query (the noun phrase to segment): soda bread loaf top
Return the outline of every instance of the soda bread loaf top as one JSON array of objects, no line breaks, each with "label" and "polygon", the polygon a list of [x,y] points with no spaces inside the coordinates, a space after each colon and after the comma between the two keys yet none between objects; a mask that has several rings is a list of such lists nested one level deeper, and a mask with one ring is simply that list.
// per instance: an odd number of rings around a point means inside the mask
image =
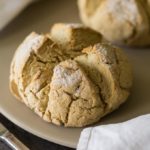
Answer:
[{"label": "soda bread loaf top", "polygon": [[[11,64],[10,75],[10,88],[13,95],[24,103],[37,114],[45,120],[58,125],[63,125],[67,127],[82,127],[97,122],[102,117],[116,108],[127,99],[132,83],[131,67],[130,66],[128,60],[122,50],[109,44],[99,44],[102,40],[101,35],[92,30],[79,25],[57,24],[52,29],[54,34],[46,35],[40,35],[34,32],[29,35],[18,48],[16,51]],[[60,26],[58,30],[63,34],[59,35],[56,28]],[[67,33],[71,31],[71,34]],[[82,40],[82,46],[81,43],[81,38]],[[78,30],[74,29],[78,28]]]}]

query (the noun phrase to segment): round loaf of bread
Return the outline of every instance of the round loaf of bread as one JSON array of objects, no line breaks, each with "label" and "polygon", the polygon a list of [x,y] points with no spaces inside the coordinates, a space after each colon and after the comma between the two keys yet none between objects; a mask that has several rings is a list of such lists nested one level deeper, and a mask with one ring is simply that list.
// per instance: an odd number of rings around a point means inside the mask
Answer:
[{"label": "round loaf of bread", "polygon": [[[18,48],[11,63],[10,78],[10,88],[13,95],[24,103],[47,122],[51,122],[57,125],[63,125],[67,127],[82,127],[96,122],[105,115],[117,108],[124,102],[126,101],[129,95],[132,84],[132,73],[130,65],[127,58],[121,49],[108,44],[103,44],[99,43],[92,45],[91,42],[84,44],[89,47],[82,49],[78,49],[78,54],[74,55],[78,43],[70,49],[69,48],[63,49],[57,41],[58,40],[53,41],[47,36],[38,34],[33,32],[28,36]],[[95,39],[95,44],[99,40],[99,36],[98,39]],[[94,32],[89,35],[95,36]],[[66,47],[69,47],[68,42]]]},{"label": "round loaf of bread", "polygon": [[148,0],[78,0],[78,3],[81,20],[82,20],[84,24],[88,26],[102,34],[106,40],[107,40],[114,43],[127,45],[136,46],[145,46],[150,45],[150,1]]}]

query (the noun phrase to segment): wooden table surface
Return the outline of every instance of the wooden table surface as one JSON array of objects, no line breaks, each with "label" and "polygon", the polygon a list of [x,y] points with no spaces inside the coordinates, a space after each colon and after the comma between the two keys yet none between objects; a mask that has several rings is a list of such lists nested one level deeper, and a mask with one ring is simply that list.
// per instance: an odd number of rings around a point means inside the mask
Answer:
[{"label": "wooden table surface", "polygon": [[[0,122],[12,133],[21,141],[30,149],[33,150],[73,150],[73,149],[59,145],[45,140],[33,135],[34,134],[32,134],[28,132],[27,132],[14,124],[6,118],[1,114],[0,115]],[[11,149],[4,144],[4,143],[0,141],[0,150],[9,150]]]}]

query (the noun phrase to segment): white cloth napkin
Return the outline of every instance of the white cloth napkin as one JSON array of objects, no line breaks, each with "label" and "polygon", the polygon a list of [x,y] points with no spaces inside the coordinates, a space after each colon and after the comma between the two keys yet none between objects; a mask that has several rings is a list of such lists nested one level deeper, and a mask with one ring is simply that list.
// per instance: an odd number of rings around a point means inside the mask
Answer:
[{"label": "white cloth napkin", "polygon": [[0,0],[0,30],[1,30],[14,18],[29,4],[34,1],[36,0]]},{"label": "white cloth napkin", "polygon": [[102,125],[95,127],[86,128],[82,131],[77,148],[77,150],[150,150],[150,114],[147,114],[128,121],[122,123],[106,125]]}]

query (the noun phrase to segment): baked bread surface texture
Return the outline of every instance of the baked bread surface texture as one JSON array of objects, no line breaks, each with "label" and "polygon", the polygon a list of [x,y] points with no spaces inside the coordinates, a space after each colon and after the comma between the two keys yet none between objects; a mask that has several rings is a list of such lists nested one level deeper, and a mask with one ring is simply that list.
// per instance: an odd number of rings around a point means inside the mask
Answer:
[{"label": "baked bread surface texture", "polygon": [[92,45],[101,42],[102,38],[101,34],[81,24],[61,23],[57,23],[52,26],[50,34],[51,39],[54,41],[64,49],[66,49],[66,51],[71,51],[69,50],[77,51],[82,49],[90,45]]},{"label": "baked bread surface texture", "polygon": [[45,115],[45,119],[59,125],[64,124],[62,125],[76,127],[81,127],[95,122],[99,120],[103,113],[103,103],[100,98],[98,89],[90,80],[79,65],[74,61],[72,60],[69,60],[62,62],[55,67],[53,75],[51,84],[50,85],[51,89],[49,95],[49,100],[47,109]]},{"label": "baked bread surface texture", "polygon": [[[72,40],[74,36],[65,41],[63,37],[69,36],[67,31],[60,37],[58,34],[58,39],[54,41],[49,38],[53,36],[41,35],[33,32],[27,36],[23,42],[18,48],[15,53],[11,64],[10,75],[10,88],[12,93],[17,99],[21,101],[47,122],[51,122],[57,125],[63,125],[67,127],[80,127],[92,124],[100,120],[104,116],[120,106],[124,102],[126,101],[130,93],[130,89],[132,85],[132,74],[131,67],[126,56],[121,49],[108,44],[99,43],[101,40],[100,35],[93,31],[89,33],[92,37],[96,37],[94,41],[88,43],[87,40],[83,41],[84,45],[80,46],[80,42],[75,42],[76,44],[69,45],[68,41]],[[68,24],[69,31],[73,28],[81,28],[81,34],[85,32],[82,26]],[[61,24],[59,30],[63,30],[66,28],[67,24]],[[79,40],[75,36],[74,41]],[[87,38],[85,36],[79,39],[83,39]],[[56,29],[52,33],[57,32]],[[86,32],[90,32],[88,28]],[[57,38],[56,33],[54,38]]]},{"label": "baked bread surface texture", "polygon": [[97,44],[93,46],[87,48],[82,51],[86,54],[76,57],[75,59],[84,69],[89,76],[90,78],[93,82],[99,88],[100,94],[101,99],[105,105],[104,115],[110,112],[120,106],[120,104],[124,102],[127,98],[129,95],[131,86],[132,86],[132,70],[126,55],[125,55],[121,49],[113,46],[109,44],[104,44],[100,43],[102,44]]},{"label": "baked bread surface texture", "polygon": [[56,44],[47,37],[46,36],[37,34],[33,32],[27,37],[19,47],[16,52],[12,61],[11,67],[10,80],[10,88],[12,92],[17,98],[21,100],[29,107],[33,110],[39,115],[42,116],[45,111],[48,99],[49,85],[51,78],[54,66],[59,63],[59,62],[64,60],[67,59],[65,55],[63,55],[59,48],[58,48]]}]

